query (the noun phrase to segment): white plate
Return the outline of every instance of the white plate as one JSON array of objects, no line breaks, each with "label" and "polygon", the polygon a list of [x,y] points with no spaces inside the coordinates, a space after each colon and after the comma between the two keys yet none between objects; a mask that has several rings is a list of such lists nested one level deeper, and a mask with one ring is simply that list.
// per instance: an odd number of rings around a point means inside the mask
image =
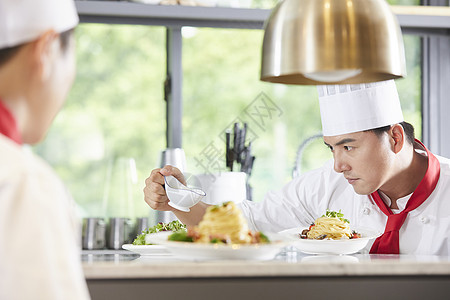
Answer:
[{"label": "white plate", "polygon": [[167,239],[171,232],[161,232],[154,234],[148,239],[154,244],[164,245],[170,252],[180,258],[192,260],[270,260],[274,258],[287,243],[281,240],[282,236],[274,235],[267,235],[272,242],[268,244],[250,244],[246,245],[238,244],[229,245],[209,244],[184,242],[170,241]]},{"label": "white plate", "polygon": [[140,254],[141,256],[156,255],[170,255],[170,253],[165,246],[159,245],[141,245],[125,244],[121,246],[123,249],[131,251]]},{"label": "white plate", "polygon": [[364,229],[356,230],[356,232],[360,233],[362,237],[353,239],[343,240],[324,240],[302,239],[298,236],[304,228],[293,228],[280,232],[280,234],[284,235],[290,239],[292,245],[302,252],[308,254],[353,254],[365,248],[370,240],[374,239],[380,235],[374,231]]}]

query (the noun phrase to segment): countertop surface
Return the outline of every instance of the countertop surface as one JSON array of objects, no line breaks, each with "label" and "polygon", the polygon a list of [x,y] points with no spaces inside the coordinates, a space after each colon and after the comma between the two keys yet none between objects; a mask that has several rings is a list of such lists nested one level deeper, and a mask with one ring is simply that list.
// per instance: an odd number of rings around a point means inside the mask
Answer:
[{"label": "countertop surface", "polygon": [[271,260],[260,261],[244,260],[196,260],[182,259],[170,254],[160,255],[140,255],[130,251],[122,250],[112,250],[82,251],[82,262],[85,275],[88,280],[103,279],[185,278],[256,277],[313,277],[356,276],[450,276],[450,257],[401,255],[373,255],[365,254],[343,255],[308,255],[289,249],[284,250]]}]

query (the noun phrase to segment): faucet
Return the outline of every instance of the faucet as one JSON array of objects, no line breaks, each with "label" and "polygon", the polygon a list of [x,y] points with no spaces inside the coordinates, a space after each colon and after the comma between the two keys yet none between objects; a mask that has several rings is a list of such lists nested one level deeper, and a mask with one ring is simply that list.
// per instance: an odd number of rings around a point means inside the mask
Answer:
[{"label": "faucet", "polygon": [[322,132],[320,132],[303,140],[299,147],[298,147],[296,155],[296,158],[292,174],[293,179],[301,174],[301,166],[302,156],[305,148],[316,139],[319,138],[323,137],[323,136]]}]

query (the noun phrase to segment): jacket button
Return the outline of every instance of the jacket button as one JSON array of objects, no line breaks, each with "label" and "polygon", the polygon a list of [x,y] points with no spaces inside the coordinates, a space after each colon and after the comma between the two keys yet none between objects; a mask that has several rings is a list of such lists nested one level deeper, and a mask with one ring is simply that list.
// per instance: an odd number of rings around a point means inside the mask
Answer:
[{"label": "jacket button", "polygon": [[370,214],[370,209],[366,207],[366,208],[363,209],[363,214],[368,215]]},{"label": "jacket button", "polygon": [[429,218],[425,217],[421,217],[420,220],[423,224],[425,224],[429,223],[430,219],[429,221]]}]

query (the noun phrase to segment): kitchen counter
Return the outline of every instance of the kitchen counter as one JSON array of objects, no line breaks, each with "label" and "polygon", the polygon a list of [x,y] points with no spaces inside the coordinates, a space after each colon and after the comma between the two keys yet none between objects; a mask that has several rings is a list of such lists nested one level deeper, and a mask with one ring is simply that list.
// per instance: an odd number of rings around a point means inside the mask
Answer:
[{"label": "kitchen counter", "polygon": [[178,259],[171,255],[143,256],[121,250],[119,251],[84,251],[82,257],[84,273],[93,299],[129,299],[136,297],[148,299],[173,299],[177,297],[184,299],[239,299],[244,298],[253,299],[252,295],[258,295],[257,299],[298,299],[300,294],[313,300],[315,296],[325,297],[353,299],[388,299],[401,291],[402,299],[416,299],[428,297],[447,299],[450,292],[450,258],[433,256],[381,255],[360,254],[339,256],[334,255],[324,256],[309,256],[293,251],[281,253],[272,261],[191,261]]}]

